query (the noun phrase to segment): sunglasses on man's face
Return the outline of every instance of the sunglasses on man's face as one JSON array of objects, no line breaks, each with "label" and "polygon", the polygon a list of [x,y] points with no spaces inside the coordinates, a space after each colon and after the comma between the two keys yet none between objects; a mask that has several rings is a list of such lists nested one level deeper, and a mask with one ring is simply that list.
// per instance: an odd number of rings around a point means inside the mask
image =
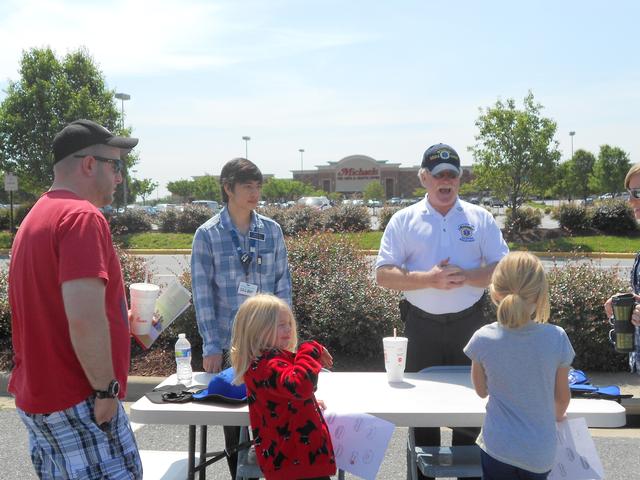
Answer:
[{"label": "sunglasses on man's face", "polygon": [[627,189],[628,192],[631,198],[638,199],[640,199],[640,188],[634,188],[632,189]]},{"label": "sunglasses on man's face", "polygon": [[454,179],[458,178],[458,174],[457,176],[453,171],[449,170],[445,170],[435,175],[431,175],[436,179],[439,180],[447,178],[448,179]]},{"label": "sunglasses on man's face", "polygon": [[105,163],[110,163],[113,167],[114,173],[118,174],[123,172],[124,166],[124,162],[120,159],[114,159],[100,156],[96,155],[87,154],[83,155],[81,154],[77,154],[73,156],[76,158],[83,158],[89,156],[93,157],[98,161]]}]

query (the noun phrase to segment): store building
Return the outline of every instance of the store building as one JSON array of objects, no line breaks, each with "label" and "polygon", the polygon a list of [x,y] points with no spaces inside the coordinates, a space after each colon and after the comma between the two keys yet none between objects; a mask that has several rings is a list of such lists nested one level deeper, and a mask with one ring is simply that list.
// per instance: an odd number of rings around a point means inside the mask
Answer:
[{"label": "store building", "polygon": [[[419,166],[403,167],[398,163],[390,163],[386,160],[377,160],[365,155],[350,155],[336,162],[330,162],[326,165],[320,165],[313,169],[292,171],[294,179],[310,184],[319,189],[328,193],[337,192],[347,196],[360,196],[369,183],[376,181],[382,185],[387,199],[394,197],[407,198],[414,197],[413,192],[421,186],[418,176]],[[472,173],[472,167],[463,165],[462,182],[470,181]]]}]

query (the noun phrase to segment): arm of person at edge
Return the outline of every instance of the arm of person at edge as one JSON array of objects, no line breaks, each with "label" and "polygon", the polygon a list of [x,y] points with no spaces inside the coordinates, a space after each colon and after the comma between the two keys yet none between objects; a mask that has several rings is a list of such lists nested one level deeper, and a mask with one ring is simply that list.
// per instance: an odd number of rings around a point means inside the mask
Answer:
[{"label": "arm of person at edge", "polygon": [[292,287],[290,271],[288,263],[288,256],[283,234],[280,226],[278,224],[274,241],[275,245],[275,261],[274,259],[275,276],[274,295],[285,301],[291,306],[292,304]]},{"label": "arm of person at edge", "polygon": [[[635,298],[636,304],[632,316],[631,321],[635,326],[640,327],[640,295],[633,294]],[[604,303],[604,308],[606,315],[605,321],[606,321],[613,316],[612,297],[611,297]]]},{"label": "arm of person at edge", "polygon": [[222,367],[222,351],[216,340],[216,321],[214,307],[213,279],[215,274],[211,245],[207,241],[205,232],[197,230],[193,239],[191,263],[193,304],[195,309],[198,328],[203,341],[203,369],[208,373],[218,373]]},{"label": "arm of person at edge", "polygon": [[[103,280],[99,278],[84,278],[65,282],[61,285],[65,311],[68,320],[70,337],[76,355],[92,387],[96,390],[107,390],[109,383],[115,378],[112,361],[110,332],[105,307],[105,285]],[[116,413],[118,398],[96,398],[94,412],[96,423],[100,425],[111,420]]]},{"label": "arm of person at edge", "polygon": [[488,391],[486,381],[486,375],[481,363],[473,359],[471,367],[471,379],[475,390],[478,396],[485,399],[488,395]]},{"label": "arm of person at edge", "polygon": [[566,417],[566,411],[570,402],[570,391],[568,381],[568,377],[569,367],[561,367],[557,369],[555,383],[555,393],[554,393],[556,421],[559,422],[563,421]]}]

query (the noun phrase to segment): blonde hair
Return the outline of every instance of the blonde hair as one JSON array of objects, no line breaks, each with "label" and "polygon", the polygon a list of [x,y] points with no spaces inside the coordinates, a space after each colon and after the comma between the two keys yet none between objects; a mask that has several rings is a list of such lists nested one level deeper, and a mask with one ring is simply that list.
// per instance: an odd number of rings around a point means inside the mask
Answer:
[{"label": "blonde hair", "polygon": [[640,163],[637,163],[632,166],[626,175],[624,182],[624,185],[625,189],[629,189],[630,182],[632,177],[637,174],[640,173]]},{"label": "blonde hair", "polygon": [[249,298],[241,305],[234,319],[230,352],[230,359],[235,375],[232,383],[236,385],[244,383],[244,375],[253,360],[263,352],[276,347],[278,319],[278,313],[282,311],[286,312],[291,324],[291,338],[287,350],[294,351],[297,345],[297,327],[295,319],[288,304],[279,298],[272,295],[261,294]]},{"label": "blonde hair", "polygon": [[497,316],[499,323],[508,328],[518,328],[524,325],[532,319],[539,323],[546,323],[550,315],[548,284],[542,264],[536,256],[526,252],[513,252],[505,256],[498,264],[492,275],[492,282],[490,286],[490,295],[497,308]]}]

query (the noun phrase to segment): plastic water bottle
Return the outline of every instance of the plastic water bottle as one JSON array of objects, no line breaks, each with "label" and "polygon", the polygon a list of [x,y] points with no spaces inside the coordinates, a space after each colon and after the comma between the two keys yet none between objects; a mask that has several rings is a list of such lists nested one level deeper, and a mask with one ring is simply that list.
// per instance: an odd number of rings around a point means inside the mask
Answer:
[{"label": "plastic water bottle", "polygon": [[191,346],[184,333],[180,333],[177,341],[175,345],[175,355],[177,367],[177,377],[178,383],[187,384],[191,382],[192,378],[191,355]]}]

